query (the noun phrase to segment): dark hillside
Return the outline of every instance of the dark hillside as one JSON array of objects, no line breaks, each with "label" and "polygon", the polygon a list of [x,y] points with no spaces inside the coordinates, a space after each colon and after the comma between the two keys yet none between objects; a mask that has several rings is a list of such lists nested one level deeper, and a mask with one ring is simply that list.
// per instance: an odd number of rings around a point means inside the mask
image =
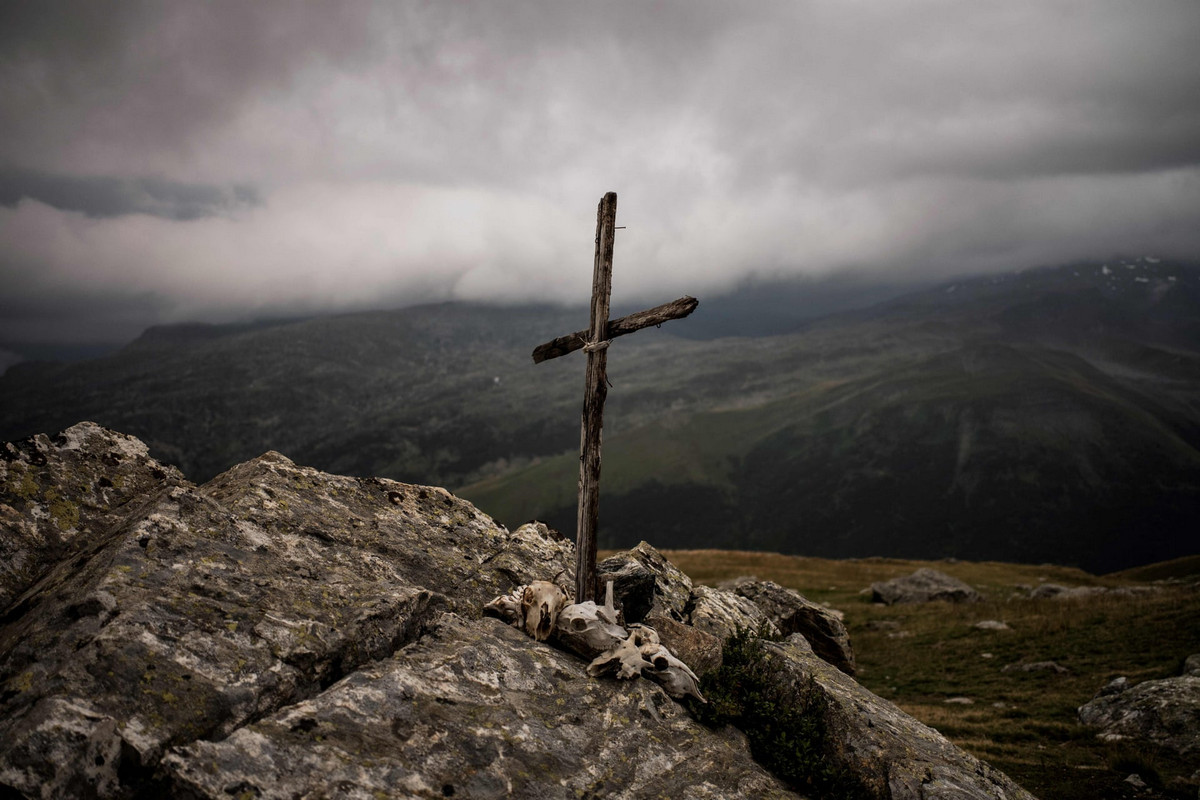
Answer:
[{"label": "dark hillside", "polygon": [[[1067,352],[979,344],[759,408],[702,415],[677,430],[643,430],[607,442],[610,481],[602,503],[602,546],[621,547],[644,538],[681,548],[706,544],[831,557],[918,557],[936,552],[942,557],[1060,563],[1102,572],[1147,559],[1169,558],[1196,548],[1190,532],[1200,514],[1200,457],[1193,420],[1173,405],[1136,391]],[[570,453],[531,471],[467,489],[464,494],[507,521],[526,511],[571,531],[574,521],[573,479],[577,468]]]},{"label": "dark hillside", "polygon": [[[854,306],[846,296],[818,296],[808,305],[781,288],[767,320],[754,320],[753,290],[736,303],[704,302],[691,318],[617,340],[610,352],[601,525],[605,545],[624,546],[645,538],[661,546],[753,548],[828,556],[894,555],[1072,563],[1098,572],[1194,553],[1200,476],[1200,267],[1139,258],[960,280],[818,319],[803,319],[822,303]],[[176,326],[151,330],[117,354],[80,364],[19,364],[0,378],[0,439],[13,439],[89,420],[134,434],[196,481],[273,448],[325,471],[452,486],[509,526],[537,516],[572,530],[583,366],[580,355],[532,365],[532,346],[587,324],[585,309],[443,305],[239,326]],[[687,325],[703,328],[710,307],[718,329],[751,331],[782,325],[779,307],[795,298],[797,332],[761,337],[681,338]]]},{"label": "dark hillside", "polygon": [[[604,546],[621,547],[645,537],[672,547],[714,546],[827,556],[959,557],[1073,564],[1100,572],[1197,551],[1193,522],[1200,514],[1200,280],[1194,267],[1145,262],[1079,266],[963,281],[813,323],[780,356],[811,378],[830,377],[787,399],[693,418],[689,426],[638,430],[637,441],[609,438],[601,527]],[[468,487],[464,493],[507,521],[536,515],[571,530],[575,464],[570,454],[518,476]],[[697,440],[729,443],[718,447],[686,443]]]},{"label": "dark hillside", "polygon": [[153,329],[117,354],[92,362],[18,369],[0,379],[0,436],[12,439],[87,419],[132,432],[147,442],[156,455],[179,466],[193,480],[204,480],[251,455],[270,449],[289,450],[303,460],[345,473],[388,475],[431,482],[456,482],[491,459],[520,457],[527,445],[536,454],[556,432],[564,438],[550,446],[557,452],[569,443],[573,427],[566,412],[557,431],[546,432],[514,411],[533,399],[514,378],[527,368],[520,351],[544,329],[569,328],[573,321],[567,313],[546,308],[505,309],[443,305],[404,310],[311,319],[262,327],[230,326],[177,326]]}]

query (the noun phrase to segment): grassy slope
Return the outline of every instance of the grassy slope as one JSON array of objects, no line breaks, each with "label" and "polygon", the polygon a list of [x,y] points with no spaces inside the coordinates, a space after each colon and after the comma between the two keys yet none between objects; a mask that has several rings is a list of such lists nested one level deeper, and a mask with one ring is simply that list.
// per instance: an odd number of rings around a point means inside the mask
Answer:
[{"label": "grassy slope", "polygon": [[[1070,568],[985,562],[930,562],[888,559],[830,560],[763,553],[688,550],[665,553],[697,582],[709,584],[744,575],[773,580],[845,612],[859,666],[859,680],[866,687],[934,727],[968,751],[996,765],[1040,797],[1075,799],[1135,797],[1123,779],[1135,770],[1149,780],[1189,774],[1194,769],[1146,748],[1101,742],[1076,721],[1076,710],[1112,677],[1124,675],[1134,682],[1176,675],[1185,656],[1200,651],[1200,584],[1160,584],[1155,592],[1134,598],[1101,596],[1075,600],[1028,600],[1025,588],[1046,581],[1068,585],[1124,586],[1135,582],[1126,576],[1098,577]],[[940,603],[889,607],[870,603],[862,590],[873,582],[907,574],[926,565],[967,581],[986,595],[983,603],[960,605]],[[1002,672],[1004,665],[1053,660],[1069,671]],[[1151,571],[1163,578],[1197,570],[1193,559],[1158,565]],[[983,631],[970,626],[984,619],[1004,620],[1010,631]],[[946,704],[950,697],[968,697],[972,704]]]},{"label": "grassy slope", "polygon": [[[788,424],[805,404],[830,386],[825,384],[805,392],[748,410],[730,409],[695,413],[670,426],[652,425],[606,439],[603,462],[605,491],[620,495],[652,481],[667,485],[692,484],[721,489],[731,489],[730,461],[744,456],[752,446]],[[521,518],[542,518],[574,505],[578,472],[578,452],[572,451],[541,460],[524,471],[496,476],[456,492],[505,522],[517,522]]]},{"label": "grassy slope", "polygon": [[[606,436],[600,537],[602,546],[629,546],[646,537],[669,547],[687,547],[699,540],[708,546],[754,548],[817,555],[920,555],[934,552],[962,557],[1076,563],[1096,569],[1179,554],[1180,536],[1200,510],[1200,454],[1190,441],[1191,416],[1163,398],[1117,380],[1074,354],[1031,345],[1015,347],[985,343],[929,354],[915,347],[896,347],[886,367],[879,357],[861,358],[854,372],[841,362],[840,377],[811,381],[802,391],[751,407],[699,412],[676,421]],[[566,530],[572,526],[578,465],[573,450],[519,471],[460,489],[459,493],[509,525],[538,517]],[[1092,544],[1086,551],[1077,546],[1083,530]]]},{"label": "grassy slope", "polygon": [[[1184,554],[1200,501],[1200,270],[1160,262],[1047,270],[972,280],[811,322],[792,335],[685,342],[671,334],[703,319],[705,304],[690,319],[618,340],[610,353],[600,543],[619,547],[647,537],[665,546],[754,548],[828,556],[881,555],[1073,562],[1098,572]],[[577,311],[447,304],[255,326],[158,330],[111,358],[63,367],[20,365],[0,378],[0,439],[58,430],[86,418],[142,438],[154,454],[198,481],[271,448],[325,471],[456,487],[508,525],[539,516],[564,529],[573,527],[582,355],[532,365],[530,346],[583,324]]]}]

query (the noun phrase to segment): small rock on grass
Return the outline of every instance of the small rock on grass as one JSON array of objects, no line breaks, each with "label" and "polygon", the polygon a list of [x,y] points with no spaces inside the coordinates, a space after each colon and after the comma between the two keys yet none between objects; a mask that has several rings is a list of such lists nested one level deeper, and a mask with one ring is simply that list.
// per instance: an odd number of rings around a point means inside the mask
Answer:
[{"label": "small rock on grass", "polygon": [[992,630],[996,631],[1007,630],[1011,630],[1010,626],[1002,621],[994,620],[983,620],[973,624],[973,627],[980,630]]}]

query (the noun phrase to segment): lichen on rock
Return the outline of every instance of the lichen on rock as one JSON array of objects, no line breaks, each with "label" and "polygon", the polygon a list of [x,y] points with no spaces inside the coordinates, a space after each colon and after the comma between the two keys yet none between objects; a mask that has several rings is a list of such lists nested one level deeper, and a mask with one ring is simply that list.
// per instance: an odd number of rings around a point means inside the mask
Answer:
[{"label": "lichen on rock", "polygon": [[[587,661],[482,615],[484,603],[520,584],[571,573],[572,544],[539,523],[509,531],[444,489],[325,474],[269,452],[196,487],[150,458],[140,441],[85,423],[62,433],[4,446],[0,466],[0,555],[16,555],[3,577],[5,612],[0,621],[0,795],[33,797],[424,797],[790,797],[795,791],[754,761],[741,732],[706,728],[652,680],[621,684],[590,678]],[[779,680],[815,680],[830,697],[831,724],[847,744],[832,756],[871,775],[913,776],[930,764],[935,776],[974,771],[992,783],[975,781],[962,797],[1026,798],[1018,787],[933,735],[797,644],[789,648]],[[689,624],[692,582],[647,544],[613,565],[628,572],[627,610],[640,598],[664,645],[694,665],[705,664],[721,641]],[[914,732],[934,743],[931,752],[897,744]],[[902,792],[891,781],[892,797],[937,796]]]},{"label": "lichen on rock", "polygon": [[1124,677],[1114,680],[1097,692],[1096,696],[1078,709],[1078,717],[1083,724],[1096,729],[1098,736],[1107,741],[1127,741],[1142,746],[1160,748],[1194,764],[1200,761],[1200,675],[1186,673],[1182,675],[1130,684]]},{"label": "lichen on rock", "polygon": [[187,484],[180,471],[152,459],[145,444],[133,437],[111,431],[91,422],[81,422],[55,436],[37,435],[21,441],[0,444],[0,545],[0,608],[8,607],[36,582],[52,564],[97,544],[97,539],[143,502],[162,490]]}]

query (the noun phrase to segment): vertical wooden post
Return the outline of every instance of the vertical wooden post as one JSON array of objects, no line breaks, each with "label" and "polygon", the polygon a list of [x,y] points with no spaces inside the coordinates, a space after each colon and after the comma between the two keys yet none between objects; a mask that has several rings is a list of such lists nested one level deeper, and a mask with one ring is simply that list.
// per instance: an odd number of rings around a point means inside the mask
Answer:
[{"label": "vertical wooden post", "polygon": [[615,230],[616,194],[610,191],[601,199],[598,210],[595,259],[590,316],[589,342],[584,348],[587,353],[584,403],[581,426],[581,458],[577,525],[576,603],[596,599],[596,533],[598,521],[599,483],[601,465],[602,415],[607,392],[606,368],[608,339],[608,329]]}]

